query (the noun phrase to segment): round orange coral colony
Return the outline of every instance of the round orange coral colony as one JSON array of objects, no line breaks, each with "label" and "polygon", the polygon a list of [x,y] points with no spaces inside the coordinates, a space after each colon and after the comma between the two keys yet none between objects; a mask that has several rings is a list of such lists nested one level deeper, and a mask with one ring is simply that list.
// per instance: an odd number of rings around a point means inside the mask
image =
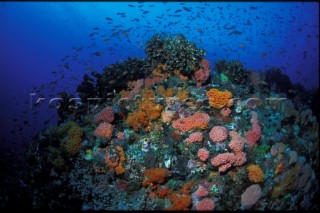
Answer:
[{"label": "round orange coral colony", "polygon": [[248,177],[250,181],[254,183],[258,183],[262,181],[264,177],[264,174],[260,167],[257,165],[251,164],[253,165],[251,165],[247,168],[248,172]]},{"label": "round orange coral colony", "polygon": [[229,107],[232,105],[232,101],[229,100],[232,98],[232,94],[231,92],[227,90],[223,91],[220,91],[214,88],[213,88],[208,91],[207,92],[206,94],[209,99],[209,105],[216,109],[220,109],[225,106]]}]

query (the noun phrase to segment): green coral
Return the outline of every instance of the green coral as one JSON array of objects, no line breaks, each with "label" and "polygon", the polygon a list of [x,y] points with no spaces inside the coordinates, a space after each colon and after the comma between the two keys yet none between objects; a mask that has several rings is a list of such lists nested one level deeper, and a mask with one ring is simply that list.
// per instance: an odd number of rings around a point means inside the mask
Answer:
[{"label": "green coral", "polygon": [[200,68],[201,66],[200,60],[206,55],[206,51],[197,47],[196,47],[195,43],[190,42],[181,34],[173,36],[162,34],[155,34],[151,39],[147,41],[146,46],[145,52],[147,53],[147,63],[151,70],[155,69],[158,64],[165,64],[168,71],[173,72],[174,70],[178,70],[184,75],[189,76],[194,72],[195,68]]},{"label": "green coral", "polygon": [[68,122],[58,129],[57,132],[58,135],[63,137],[62,141],[61,139],[61,144],[70,155],[76,155],[80,151],[82,144],[82,140],[83,132],[81,128],[77,123],[71,121],[69,122]]},{"label": "green coral", "polygon": [[228,82],[229,79],[228,78],[225,74],[221,73],[220,76],[221,81],[224,82]]},{"label": "green coral", "polygon": [[248,82],[252,82],[250,80],[250,72],[244,68],[241,62],[233,60],[231,61],[221,60],[215,62],[215,66],[217,71],[220,75],[223,74],[229,79],[227,80],[233,82],[231,83],[240,84],[248,84]]},{"label": "green coral", "polygon": [[48,151],[47,161],[51,164],[53,165],[54,169],[56,169],[58,171],[63,171],[66,163],[61,150],[55,147],[51,146],[49,146]]},{"label": "green coral", "polygon": [[266,144],[258,145],[257,144],[253,147],[253,151],[256,153],[265,154],[269,151],[270,147],[270,146]]}]

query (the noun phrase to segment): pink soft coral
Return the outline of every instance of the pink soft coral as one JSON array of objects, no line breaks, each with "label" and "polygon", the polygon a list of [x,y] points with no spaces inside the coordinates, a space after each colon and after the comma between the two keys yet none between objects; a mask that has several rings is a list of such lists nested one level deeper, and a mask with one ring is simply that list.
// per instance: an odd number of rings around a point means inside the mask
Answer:
[{"label": "pink soft coral", "polygon": [[244,147],[244,139],[238,135],[238,133],[234,131],[230,131],[232,132],[229,132],[230,137],[232,138],[229,144],[229,146],[235,153],[242,152]]},{"label": "pink soft coral", "polygon": [[228,117],[231,113],[231,112],[230,108],[226,107],[224,108],[222,108],[220,112],[221,113],[223,117]]},{"label": "pink soft coral", "polygon": [[199,149],[197,154],[200,160],[202,161],[206,161],[208,159],[209,155],[209,151],[207,149],[203,148],[202,148],[200,149]]},{"label": "pink soft coral", "polygon": [[205,187],[201,186],[200,185],[196,192],[196,196],[199,197],[204,197],[208,196],[209,192],[208,191]]},{"label": "pink soft coral", "polygon": [[218,167],[219,172],[224,172],[228,169],[233,166],[239,166],[243,165],[246,161],[246,155],[244,152],[240,152],[235,154],[231,153],[225,153],[217,155],[215,158],[211,159],[211,163],[214,167]]},{"label": "pink soft coral", "polygon": [[193,132],[195,133],[191,133],[187,139],[184,141],[188,144],[196,142],[201,142],[203,140],[203,136],[201,132]]},{"label": "pink soft coral", "polygon": [[261,128],[259,124],[255,123],[252,125],[252,129],[250,131],[246,132],[246,138],[248,145],[252,148],[260,138],[261,136]]},{"label": "pink soft coral", "polygon": [[226,139],[228,135],[227,130],[225,127],[221,126],[214,126],[211,130],[209,134],[212,141],[215,142],[221,143],[222,142]]},{"label": "pink soft coral", "polygon": [[252,118],[251,116],[250,122],[252,125],[252,129],[250,131],[246,132],[246,138],[248,145],[252,148],[260,138],[261,136],[261,128],[259,124],[258,115],[257,113],[253,111],[252,114]]},{"label": "pink soft coral", "polygon": [[203,83],[208,79],[210,71],[210,62],[207,60],[203,59],[202,58],[201,63],[203,67],[204,68],[201,68],[195,71],[194,76],[197,82],[196,86],[199,87],[200,87],[202,83]]},{"label": "pink soft coral", "polygon": [[204,113],[196,112],[195,114],[189,117],[185,118],[181,118],[175,121],[173,121],[172,127],[181,131],[184,132],[191,130],[195,128],[199,128],[203,130],[207,128],[208,123],[210,119],[210,117],[208,114]]}]

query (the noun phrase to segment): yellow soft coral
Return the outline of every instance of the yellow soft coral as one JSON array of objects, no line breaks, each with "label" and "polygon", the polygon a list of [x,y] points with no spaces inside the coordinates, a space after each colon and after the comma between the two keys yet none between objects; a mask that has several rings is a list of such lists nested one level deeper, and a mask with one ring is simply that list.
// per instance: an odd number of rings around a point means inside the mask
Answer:
[{"label": "yellow soft coral", "polygon": [[188,90],[184,90],[180,87],[178,87],[178,95],[177,93],[176,97],[179,101],[183,102],[187,99],[189,98],[189,92]]},{"label": "yellow soft coral", "polygon": [[254,183],[258,183],[262,181],[264,177],[264,174],[260,167],[257,165],[253,164],[248,167],[247,166],[248,173],[248,177],[250,181]]},{"label": "yellow soft coral", "polygon": [[170,88],[164,89],[166,88],[162,85],[161,85],[157,87],[158,91],[158,94],[162,95],[165,99],[166,98],[174,96],[175,91],[174,88]]},{"label": "yellow soft coral", "polygon": [[156,69],[155,68],[152,72],[153,76],[162,77],[166,78],[169,76],[167,75],[169,74],[165,73],[166,69],[166,65],[160,64],[159,64]]},{"label": "yellow soft coral", "polygon": [[220,109],[225,106],[229,107],[232,106],[232,94],[231,92],[227,90],[223,91],[220,91],[214,88],[211,88],[206,94],[209,99],[209,105],[216,109]]}]

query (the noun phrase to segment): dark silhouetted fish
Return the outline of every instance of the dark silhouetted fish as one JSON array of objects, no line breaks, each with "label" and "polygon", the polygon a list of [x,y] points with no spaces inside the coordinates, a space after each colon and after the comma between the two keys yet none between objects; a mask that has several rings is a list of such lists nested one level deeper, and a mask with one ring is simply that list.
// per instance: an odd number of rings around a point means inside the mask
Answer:
[{"label": "dark silhouetted fish", "polygon": [[185,7],[183,7],[183,9],[189,12],[191,12],[191,10],[189,8]]},{"label": "dark silhouetted fish", "polygon": [[97,51],[98,52],[93,53],[93,55],[97,56],[101,56],[105,53],[101,52]]},{"label": "dark silhouetted fish", "polygon": [[228,27],[224,26],[224,29],[229,30],[235,29],[235,26]]},{"label": "dark silhouetted fish", "polygon": [[243,33],[241,32],[236,30],[231,32],[227,35],[233,35],[231,34],[240,35]]}]

